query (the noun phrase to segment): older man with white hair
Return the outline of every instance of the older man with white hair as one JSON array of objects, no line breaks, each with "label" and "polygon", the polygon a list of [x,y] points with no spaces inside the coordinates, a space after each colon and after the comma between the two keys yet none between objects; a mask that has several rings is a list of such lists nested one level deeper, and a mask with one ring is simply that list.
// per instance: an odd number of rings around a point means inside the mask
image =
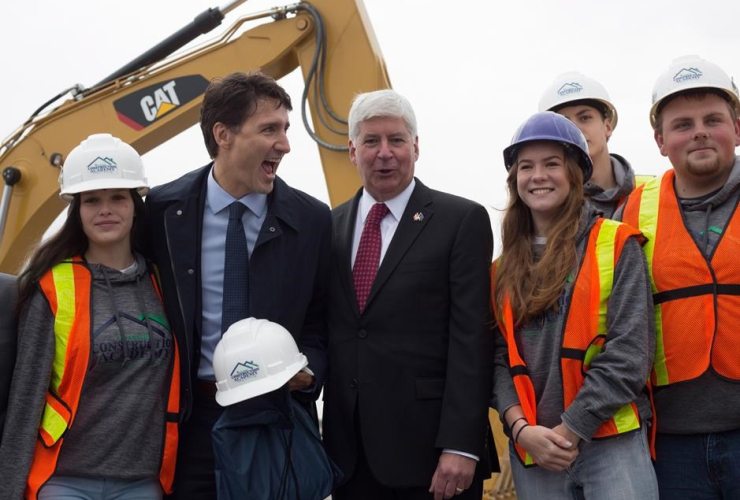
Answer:
[{"label": "older man with white hair", "polygon": [[477,203],[428,188],[413,176],[420,149],[414,113],[409,101],[391,89],[357,95],[349,115],[349,154],[364,184],[355,197],[333,211],[334,240],[328,317],[330,374],[325,390],[325,441],[330,455],[345,473],[346,481],[334,494],[336,500],[444,498],[481,499],[483,479],[490,476],[490,459],[486,441],[488,401],[490,397],[493,349],[489,313],[489,270],[493,247],[490,221],[486,210]]}]

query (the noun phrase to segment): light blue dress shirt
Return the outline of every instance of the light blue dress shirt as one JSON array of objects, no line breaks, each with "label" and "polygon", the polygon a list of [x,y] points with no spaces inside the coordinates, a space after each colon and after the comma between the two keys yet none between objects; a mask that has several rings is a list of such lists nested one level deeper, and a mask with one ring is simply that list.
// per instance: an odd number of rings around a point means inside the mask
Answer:
[{"label": "light blue dress shirt", "polygon": [[[206,198],[203,216],[203,226],[201,246],[202,325],[201,355],[197,378],[208,381],[216,381],[212,364],[214,350],[222,335],[221,324],[223,285],[223,278],[225,263],[225,245],[229,214],[229,205],[237,200],[222,188],[215,179],[212,168],[207,180]],[[242,217],[242,222],[245,230],[249,255],[251,256],[267,212],[267,195],[254,193],[249,194],[238,200],[248,208]]]}]

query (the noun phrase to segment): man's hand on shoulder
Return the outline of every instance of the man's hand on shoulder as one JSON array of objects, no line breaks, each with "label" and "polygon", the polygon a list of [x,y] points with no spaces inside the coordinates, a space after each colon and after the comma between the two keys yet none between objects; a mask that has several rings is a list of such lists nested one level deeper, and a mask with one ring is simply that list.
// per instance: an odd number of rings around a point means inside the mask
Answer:
[{"label": "man's hand on shoulder", "polygon": [[434,494],[434,500],[450,499],[455,495],[457,490],[465,490],[471,486],[477,462],[473,459],[465,456],[452,453],[441,453],[437,468],[433,476],[429,492]]}]

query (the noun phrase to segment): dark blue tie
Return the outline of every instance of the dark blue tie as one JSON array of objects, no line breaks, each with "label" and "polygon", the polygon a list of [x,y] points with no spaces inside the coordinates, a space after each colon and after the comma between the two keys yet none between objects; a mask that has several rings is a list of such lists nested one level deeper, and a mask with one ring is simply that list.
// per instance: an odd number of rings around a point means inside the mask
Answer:
[{"label": "dark blue tie", "polygon": [[222,328],[222,334],[236,321],[249,317],[249,257],[245,230],[242,223],[242,217],[247,207],[237,200],[230,205],[229,218],[225,247],[225,261],[223,283]]}]

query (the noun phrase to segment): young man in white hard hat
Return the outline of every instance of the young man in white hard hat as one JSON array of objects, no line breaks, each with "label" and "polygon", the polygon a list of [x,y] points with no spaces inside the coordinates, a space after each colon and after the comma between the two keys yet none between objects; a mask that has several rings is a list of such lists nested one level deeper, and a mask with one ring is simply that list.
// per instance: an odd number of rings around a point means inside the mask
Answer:
[{"label": "young man in white hard hat", "polygon": [[697,56],[687,56],[675,60],[655,83],[650,117],[656,142],[662,155],[670,159],[673,169],[641,186],[628,199],[623,209],[623,220],[641,230],[649,240],[644,249],[651,271],[654,294],[657,349],[651,378],[657,415],[656,459],[655,466],[662,500],[685,499],[740,499],[740,337],[738,333],[740,310],[740,214],[737,209],[740,196],[740,162],[734,151],[740,143],[739,103],[736,86],[721,68]]},{"label": "young man in white hard hat", "polygon": [[624,199],[636,186],[635,175],[629,162],[620,155],[610,154],[608,147],[608,141],[617,125],[618,114],[605,89],[599,82],[578,72],[568,72],[557,77],[543,93],[539,103],[539,111],[554,111],[566,117],[577,125],[586,138],[593,165],[593,173],[590,179],[584,186],[584,194],[599,211],[603,212],[604,217],[611,218]]}]

